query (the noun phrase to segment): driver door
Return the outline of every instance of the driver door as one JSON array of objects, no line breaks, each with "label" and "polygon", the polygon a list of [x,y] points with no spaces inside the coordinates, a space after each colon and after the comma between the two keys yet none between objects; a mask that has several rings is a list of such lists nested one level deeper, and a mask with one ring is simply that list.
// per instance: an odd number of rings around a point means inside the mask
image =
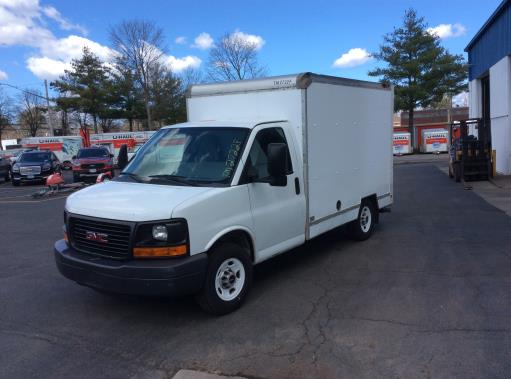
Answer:
[{"label": "driver door", "polygon": [[[256,236],[255,241],[256,258],[258,262],[266,259],[278,253],[302,244],[305,240],[305,200],[301,177],[296,171],[302,167],[297,162],[294,149],[290,147],[283,128],[265,125],[258,130],[254,130],[255,134],[245,165],[244,173],[245,177],[249,171],[252,175],[252,179],[248,186],[252,217]],[[288,157],[287,184],[283,186],[274,186],[267,182],[269,178],[268,169],[267,147],[271,143],[287,143]]]}]

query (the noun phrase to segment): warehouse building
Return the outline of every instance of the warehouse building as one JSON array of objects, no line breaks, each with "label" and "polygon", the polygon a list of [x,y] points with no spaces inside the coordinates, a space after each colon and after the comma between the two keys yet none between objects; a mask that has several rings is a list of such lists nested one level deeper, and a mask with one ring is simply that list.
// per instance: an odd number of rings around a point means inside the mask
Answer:
[{"label": "warehouse building", "polygon": [[469,72],[469,105],[471,118],[480,118],[491,126],[492,149],[496,151],[496,171],[501,174],[510,175],[511,171],[511,59],[511,0],[504,0],[472,39],[465,49],[468,54]]}]

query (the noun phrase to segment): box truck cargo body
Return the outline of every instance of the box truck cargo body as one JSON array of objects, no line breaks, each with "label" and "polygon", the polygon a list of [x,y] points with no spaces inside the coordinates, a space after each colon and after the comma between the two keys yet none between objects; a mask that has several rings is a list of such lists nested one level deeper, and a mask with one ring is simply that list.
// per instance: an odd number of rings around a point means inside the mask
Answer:
[{"label": "box truck cargo body", "polygon": [[[389,207],[393,200],[392,126],[393,90],[381,84],[305,73],[296,75],[235,82],[194,86],[189,91],[187,101],[188,122],[162,128],[144,145],[119,177],[108,183],[93,186],[69,196],[66,205],[66,238],[55,244],[55,260],[63,275],[84,285],[114,292],[166,295],[196,293],[203,308],[215,313],[225,313],[236,309],[244,299],[249,287],[253,265],[300,245],[312,238],[346,223],[354,239],[364,240],[370,236],[379,217],[379,211]],[[101,267],[88,257],[102,258]],[[118,245],[125,235],[125,244]]]}]

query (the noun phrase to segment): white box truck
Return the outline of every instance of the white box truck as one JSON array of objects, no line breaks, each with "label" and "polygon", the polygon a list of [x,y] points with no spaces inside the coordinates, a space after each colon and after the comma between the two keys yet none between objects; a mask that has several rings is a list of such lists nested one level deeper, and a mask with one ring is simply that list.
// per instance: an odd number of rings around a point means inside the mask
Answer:
[{"label": "white box truck", "polygon": [[393,90],[376,83],[305,73],[294,75],[237,82],[192,86],[187,99],[188,122],[162,128],[139,151],[119,177],[112,181],[88,187],[69,196],[65,208],[65,239],[56,242],[54,250],[57,266],[64,276],[81,284],[104,291],[134,294],[171,296],[196,293],[200,306],[213,313],[222,314],[238,308],[249,291],[252,275],[252,266],[304,243],[308,240],[346,223],[354,239],[365,240],[372,234],[381,210],[390,206],[393,200],[392,118],[393,112]]}]

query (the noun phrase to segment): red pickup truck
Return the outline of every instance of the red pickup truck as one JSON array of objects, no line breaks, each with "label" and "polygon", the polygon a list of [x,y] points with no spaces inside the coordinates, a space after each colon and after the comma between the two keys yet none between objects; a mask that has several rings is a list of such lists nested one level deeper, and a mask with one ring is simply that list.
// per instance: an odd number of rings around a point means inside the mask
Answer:
[{"label": "red pickup truck", "polygon": [[83,148],[79,149],[77,155],[73,157],[72,167],[73,173],[73,178],[74,182],[78,182],[86,178],[95,178],[102,173],[110,172],[112,178],[114,175],[114,168],[113,155],[105,147],[98,147]]}]

